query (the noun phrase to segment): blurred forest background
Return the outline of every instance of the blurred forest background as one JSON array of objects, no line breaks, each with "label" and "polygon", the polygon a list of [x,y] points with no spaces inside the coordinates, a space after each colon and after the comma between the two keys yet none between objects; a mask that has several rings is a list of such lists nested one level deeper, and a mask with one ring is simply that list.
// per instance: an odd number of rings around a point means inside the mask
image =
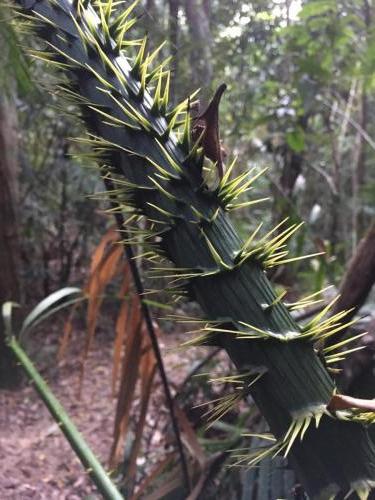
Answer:
[{"label": "blurred forest background", "polygon": [[[161,52],[163,57],[173,56],[173,98],[177,101],[200,87],[203,106],[223,81],[228,86],[220,108],[220,133],[229,161],[238,155],[238,171],[267,169],[257,182],[252,198],[270,198],[267,202],[237,211],[235,216],[242,235],[250,234],[262,222],[267,229],[286,217],[293,223],[306,222],[292,242],[292,253],[298,255],[326,252],[321,256],[280,269],[271,277],[281,291],[286,289],[290,301],[334,284],[323,298],[329,301],[341,287],[344,305],[361,309],[357,331],[370,331],[361,341],[370,347],[346,364],[340,376],[351,394],[372,397],[375,320],[371,290],[375,274],[375,9],[370,0],[253,0],[145,0],[138,5],[140,37],[147,30],[152,47],[168,40]],[[13,28],[11,8],[0,5],[0,302],[11,300],[21,303],[24,312],[55,290],[74,285],[85,290],[89,305],[52,317],[26,339],[27,349],[81,424],[89,442],[105,462],[111,453],[112,467],[117,470],[125,492],[139,499],[151,484],[150,498],[181,498],[180,462],[155,361],[144,334],[144,352],[138,352],[132,342],[139,328],[139,303],[128,287],[130,279],[123,256],[108,244],[117,238],[106,201],[99,194],[104,189],[90,156],[74,156],[85,151],[84,145],[65,138],[84,135],[72,109],[46,90],[55,81],[42,62],[31,58],[20,46],[31,47],[36,42]],[[188,339],[181,326],[162,318],[156,327],[171,390],[178,404],[177,415],[196,498],[238,498],[249,499],[304,498],[287,464],[266,465],[255,471],[239,472],[221,467],[228,458],[224,450],[244,446],[241,432],[263,428],[255,409],[228,414],[207,429],[206,409],[192,406],[230,393],[230,383],[208,384],[208,378],[218,378],[230,371],[229,362],[218,350],[195,348],[181,354],[171,349]],[[59,432],[53,429],[40,439],[41,429],[50,425],[29,387],[24,387],[4,346],[4,334],[0,331],[1,381],[6,388],[0,397],[11,410],[0,418],[5,467],[0,479],[1,498],[77,498],[90,491],[87,479],[80,480],[80,467],[68,466],[55,450]],[[39,429],[36,441],[21,444],[22,455],[6,437],[26,427]],[[149,300],[154,318],[167,315],[160,305],[166,299],[162,293]],[[76,397],[79,375],[86,366],[81,403]],[[47,449],[56,457],[48,463],[38,455]],[[124,388],[123,377],[133,381]],[[90,427],[91,416],[98,425]],[[178,313],[187,313],[182,304]],[[190,306],[189,313],[200,314]],[[139,259],[139,268],[147,266]]]}]

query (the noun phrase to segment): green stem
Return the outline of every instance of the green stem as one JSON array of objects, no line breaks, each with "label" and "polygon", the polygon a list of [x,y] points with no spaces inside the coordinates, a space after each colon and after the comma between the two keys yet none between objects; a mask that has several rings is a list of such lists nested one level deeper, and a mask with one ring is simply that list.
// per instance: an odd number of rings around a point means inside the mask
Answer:
[{"label": "green stem", "polygon": [[30,380],[34,383],[36,390],[48,409],[54,419],[58,424],[74,451],[96,485],[105,500],[123,500],[123,497],[109,477],[96,457],[68,415],[47,384],[41,376],[30,359],[17,341],[15,337],[11,337],[8,342],[10,348],[23,368]]}]

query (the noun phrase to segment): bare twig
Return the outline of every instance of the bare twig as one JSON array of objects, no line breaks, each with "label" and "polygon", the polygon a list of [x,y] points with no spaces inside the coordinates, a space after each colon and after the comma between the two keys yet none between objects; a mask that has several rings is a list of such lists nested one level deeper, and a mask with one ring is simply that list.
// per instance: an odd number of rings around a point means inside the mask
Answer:
[{"label": "bare twig", "polygon": [[312,163],[308,163],[309,167],[316,171],[318,173],[325,179],[330,190],[333,195],[336,196],[338,195],[338,191],[334,181],[331,175],[330,175],[322,168]]},{"label": "bare twig", "polygon": [[178,392],[175,397],[175,400],[182,393],[185,387],[192,377],[196,375],[202,368],[205,365],[210,361],[220,352],[222,348],[220,347],[219,347],[214,349],[195,366],[186,376],[182,383],[180,384]]},{"label": "bare twig", "polygon": [[[369,135],[360,125],[357,121],[350,117],[348,119],[348,123],[361,135],[370,147],[374,150],[375,150],[375,142]],[[326,106],[331,109],[333,108],[333,105],[327,100],[323,98],[320,98],[321,102]],[[345,117],[345,111],[341,110],[338,106],[335,108],[335,112],[340,115],[340,116]]]}]

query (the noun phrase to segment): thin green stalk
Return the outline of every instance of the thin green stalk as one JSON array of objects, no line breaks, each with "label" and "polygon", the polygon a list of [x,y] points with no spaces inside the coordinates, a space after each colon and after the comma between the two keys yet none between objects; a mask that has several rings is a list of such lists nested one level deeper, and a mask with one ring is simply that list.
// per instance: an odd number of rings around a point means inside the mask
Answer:
[{"label": "thin green stalk", "polygon": [[69,417],[66,412],[49,387],[39,373],[30,359],[20,345],[14,336],[9,339],[8,344],[30,380],[33,382],[36,390],[48,409],[54,419],[58,424],[74,451],[96,485],[105,500],[124,500],[122,496],[76,427]]}]

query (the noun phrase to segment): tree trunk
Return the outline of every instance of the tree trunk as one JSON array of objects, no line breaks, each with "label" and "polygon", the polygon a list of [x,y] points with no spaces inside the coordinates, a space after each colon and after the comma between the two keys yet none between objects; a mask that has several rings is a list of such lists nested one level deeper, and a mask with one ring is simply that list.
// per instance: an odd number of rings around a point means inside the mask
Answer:
[{"label": "tree trunk", "polygon": [[[20,250],[18,230],[17,211],[18,188],[17,181],[17,127],[16,110],[10,100],[0,99],[0,267],[1,271],[0,288],[0,304],[9,300],[17,302],[20,300],[20,280],[19,276],[20,260]],[[4,328],[1,320],[0,327],[0,387],[9,387],[14,385],[18,379],[13,359],[5,343]]]},{"label": "tree trunk", "polygon": [[147,0],[144,4],[144,25],[146,30],[151,33],[159,30],[160,19],[157,5],[154,0]]},{"label": "tree trunk", "polygon": [[176,92],[178,85],[178,67],[179,59],[178,55],[179,33],[178,15],[180,3],[180,0],[169,0],[169,32],[170,52],[173,57],[171,64],[171,71],[173,76],[172,83],[172,102],[176,103],[178,99]]},{"label": "tree trunk", "polygon": [[155,4],[155,0],[147,0],[146,5],[146,11],[151,11],[153,12],[156,8]]},{"label": "tree trunk", "polygon": [[367,233],[361,241],[352,257],[347,270],[340,287],[340,296],[332,310],[332,314],[345,310],[352,310],[346,317],[346,322],[354,317],[367,298],[375,282],[375,221]]},{"label": "tree trunk", "polygon": [[192,79],[195,87],[201,87],[204,89],[209,87],[213,78],[213,72],[211,46],[212,44],[209,22],[207,11],[199,0],[185,0],[185,10],[191,36],[193,43],[191,56],[192,70]]}]

